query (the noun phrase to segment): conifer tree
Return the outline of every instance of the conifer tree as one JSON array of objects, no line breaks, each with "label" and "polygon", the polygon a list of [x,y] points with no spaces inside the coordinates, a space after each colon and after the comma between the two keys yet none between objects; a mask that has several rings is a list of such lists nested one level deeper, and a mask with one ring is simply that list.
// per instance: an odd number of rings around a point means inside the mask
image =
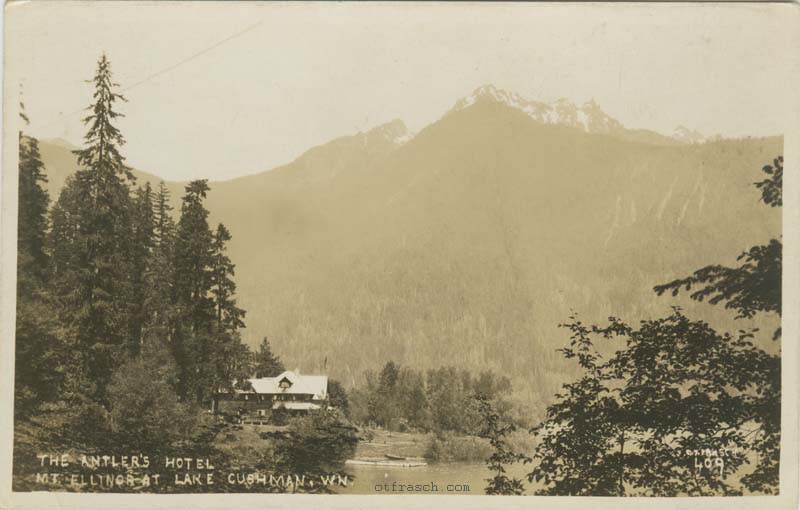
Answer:
[{"label": "conifer tree", "polygon": [[237,307],[234,297],[236,285],[233,279],[235,266],[230,260],[226,253],[226,244],[231,238],[230,233],[223,224],[219,224],[213,238],[212,271],[212,295],[213,295],[218,328],[222,331],[233,332],[245,326],[243,320],[245,313],[242,309]]},{"label": "conifer tree", "polygon": [[178,394],[185,399],[194,399],[200,403],[208,397],[207,389],[211,386],[209,365],[214,341],[216,319],[214,302],[211,293],[213,282],[212,268],[213,262],[213,237],[208,224],[208,212],[202,204],[209,189],[206,179],[188,183],[183,199],[175,244],[173,281],[176,307],[176,327],[173,347],[179,374]]},{"label": "conifer tree", "polygon": [[[31,292],[30,286],[42,285],[47,265],[47,256],[45,246],[47,226],[47,214],[50,201],[49,195],[42,185],[47,182],[44,165],[41,158],[37,139],[26,136],[20,130],[19,138],[18,233],[18,290]],[[27,119],[21,102],[21,119],[27,123]]]},{"label": "conifer tree", "polygon": [[132,268],[131,275],[132,293],[131,341],[129,350],[131,354],[139,354],[143,339],[143,334],[147,319],[147,310],[145,305],[150,268],[153,263],[154,233],[155,232],[153,194],[149,181],[145,186],[137,189],[133,202]]},{"label": "conifer tree", "polygon": [[170,345],[171,333],[170,325],[174,314],[173,259],[176,228],[174,221],[171,215],[170,194],[163,180],[160,184],[153,200],[153,233],[151,262],[147,269],[146,280],[147,284],[144,298],[145,318],[144,323],[143,342],[148,343],[156,342],[166,345]]},{"label": "conifer tree", "polygon": [[[64,360],[64,351],[61,339],[57,333],[58,327],[53,318],[53,307],[46,290],[48,264],[49,260],[46,249],[47,215],[49,196],[42,184],[47,182],[44,165],[41,159],[37,140],[19,131],[18,235],[17,248],[17,288],[15,396],[15,415],[20,416],[28,414],[39,404],[58,398],[63,380],[62,373],[57,369]],[[24,113],[24,105],[20,102],[20,117],[27,125],[28,119]]]},{"label": "conifer tree", "polygon": [[134,179],[119,150],[125,141],[113,122],[122,115],[114,110],[115,103],[125,99],[114,90],[119,86],[113,82],[108,59],[101,55],[93,81],[95,89],[89,115],[83,119],[88,128],[84,149],[76,151],[81,168],[69,179],[54,208],[52,230],[55,290],[62,307],[62,323],[73,330],[81,350],[85,354],[86,373],[95,385],[95,398],[103,402],[105,389],[115,368],[120,364],[125,347],[132,344],[132,306],[135,296],[131,282],[133,241],[132,208],[129,185]]},{"label": "conifer tree", "polygon": [[230,233],[223,224],[219,224],[213,236],[212,261],[212,294],[214,302],[216,321],[216,342],[213,355],[215,360],[215,388],[229,388],[235,378],[243,376],[243,369],[247,366],[248,350],[243,350],[239,330],[244,327],[244,310],[236,306],[236,301],[235,297],[236,285],[233,279],[235,271],[235,266],[226,254],[226,246],[231,237]]}]

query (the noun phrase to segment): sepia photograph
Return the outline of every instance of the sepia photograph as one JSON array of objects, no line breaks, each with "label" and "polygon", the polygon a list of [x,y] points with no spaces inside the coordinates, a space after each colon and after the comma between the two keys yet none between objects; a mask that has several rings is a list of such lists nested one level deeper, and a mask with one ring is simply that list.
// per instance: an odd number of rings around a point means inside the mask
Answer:
[{"label": "sepia photograph", "polygon": [[798,236],[798,97],[800,10],[792,3],[201,2],[7,1],[4,8],[2,227],[2,328],[4,460],[8,481],[2,508],[107,508],[122,500],[129,508],[186,506],[163,495],[203,495],[192,501],[234,508],[311,507],[374,508],[427,506],[501,508],[580,504],[619,509],[622,501],[699,508],[797,508]]}]

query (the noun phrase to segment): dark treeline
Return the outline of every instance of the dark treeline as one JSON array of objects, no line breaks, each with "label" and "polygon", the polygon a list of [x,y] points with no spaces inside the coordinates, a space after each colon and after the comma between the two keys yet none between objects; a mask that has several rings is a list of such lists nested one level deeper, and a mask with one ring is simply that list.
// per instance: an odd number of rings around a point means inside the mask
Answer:
[{"label": "dark treeline", "polygon": [[[223,453],[213,450],[212,439],[228,425],[206,414],[214,392],[227,390],[253,376],[275,376],[284,369],[279,359],[272,354],[266,338],[255,354],[241,341],[240,330],[244,327],[245,311],[237,306],[233,264],[225,251],[232,235],[222,223],[212,228],[204,202],[210,189],[206,180],[190,181],[181,199],[179,214],[174,215],[166,186],[138,185],[120,150],[126,140],[115,125],[121,115],[116,108],[125,98],[118,93],[106,55],[100,57],[93,80],[93,100],[83,121],[87,127],[83,149],[75,151],[79,165],[53,204],[43,186],[47,179],[36,139],[19,133],[19,205],[15,393],[15,446],[14,457],[15,487],[22,491],[32,487],[29,477],[36,469],[36,454],[43,451],[115,452],[130,447],[151,455],[171,453],[213,455],[224,465]],[[286,452],[301,451],[305,442],[325,433],[329,424],[343,422],[339,412],[326,412],[321,416],[295,422],[292,434],[278,442]],[[311,471],[319,468],[286,454],[273,461],[282,465],[302,465]],[[342,439],[351,447],[352,437]]]},{"label": "dark treeline", "polygon": [[122,115],[115,110],[116,103],[126,99],[115,91],[108,59],[101,57],[94,78],[94,102],[84,122],[87,126],[84,148],[76,152],[81,169],[70,177],[48,215],[49,198],[41,185],[45,177],[36,140],[20,134],[20,220],[18,285],[17,368],[16,412],[25,415],[43,404],[63,404],[85,419],[109,411],[116,426],[130,419],[143,419],[140,413],[161,412],[170,406],[137,405],[130,390],[135,387],[144,394],[175,401],[187,406],[204,406],[213,392],[248,374],[250,356],[239,335],[245,314],[235,301],[234,267],[225,251],[231,235],[222,223],[212,230],[203,203],[209,188],[205,179],[187,184],[177,225],[172,216],[169,195],[163,183],[154,191],[149,183],[139,187],[119,148],[126,142],[114,122]]},{"label": "dark treeline", "polygon": [[509,378],[487,370],[477,374],[467,370],[453,367],[442,367],[424,372],[389,361],[378,374],[370,370],[365,373],[365,385],[350,391],[350,413],[353,421],[366,425],[375,425],[394,431],[415,430],[480,435],[484,427],[485,419],[480,410],[480,399],[486,400],[507,421],[525,425],[527,416],[511,400],[512,386]]}]

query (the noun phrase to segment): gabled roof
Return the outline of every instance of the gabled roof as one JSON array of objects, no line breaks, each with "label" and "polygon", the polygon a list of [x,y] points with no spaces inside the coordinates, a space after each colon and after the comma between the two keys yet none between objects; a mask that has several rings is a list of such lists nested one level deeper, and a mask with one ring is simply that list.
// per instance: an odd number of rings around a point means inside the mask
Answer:
[{"label": "gabled roof", "polygon": [[[254,378],[249,380],[255,393],[262,394],[311,394],[313,399],[321,400],[327,398],[327,393],[328,377],[315,375],[300,375],[290,371],[286,371],[276,377]],[[285,378],[292,384],[287,388],[281,388],[279,382]]]}]

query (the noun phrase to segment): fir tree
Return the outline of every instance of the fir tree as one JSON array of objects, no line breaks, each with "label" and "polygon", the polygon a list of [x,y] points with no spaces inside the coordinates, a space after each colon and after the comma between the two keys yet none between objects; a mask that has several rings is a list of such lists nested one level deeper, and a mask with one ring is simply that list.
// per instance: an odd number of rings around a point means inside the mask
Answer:
[{"label": "fir tree", "polygon": [[[114,104],[118,101],[127,101],[123,96],[114,90],[120,86],[113,81],[110,63],[104,52],[98,61],[96,72],[93,79],[86,82],[94,84],[95,90],[93,96],[94,104],[87,109],[92,112],[82,120],[89,128],[85,136],[86,148],[75,151],[78,157],[78,163],[85,168],[94,170],[93,176],[99,187],[104,184],[109,185],[115,184],[110,176],[120,177],[124,176],[131,181],[135,181],[135,177],[125,163],[125,159],[119,151],[120,147],[125,144],[124,138],[119,130],[112,123],[123,115],[114,110]],[[100,202],[104,196],[97,189],[94,198]]]},{"label": "fir tree", "polygon": [[166,186],[162,180],[155,195],[153,207],[153,233],[151,261],[147,268],[144,302],[144,331],[142,335],[144,343],[151,343],[155,342],[168,346],[171,342],[171,325],[174,314],[174,303],[175,299],[173,283],[173,260],[176,228],[172,215],[172,208],[169,203],[170,195]]},{"label": "fir tree", "polygon": [[[19,137],[18,233],[18,260],[17,264],[18,280],[18,291],[31,292],[33,287],[42,286],[48,262],[45,244],[48,225],[47,216],[50,201],[48,193],[43,187],[47,180],[44,165],[41,158],[37,139],[26,136],[20,130]],[[20,104],[22,120],[27,123],[22,104]]]},{"label": "fir tree", "polygon": [[245,314],[244,310],[236,306],[236,301],[234,297],[236,289],[236,285],[233,279],[235,272],[235,267],[226,254],[226,246],[231,237],[230,233],[223,224],[219,224],[213,238],[212,269],[212,294],[214,298],[215,313],[219,330],[228,333],[232,333],[245,326],[243,320]]},{"label": "fir tree", "polygon": [[208,224],[208,212],[202,204],[209,189],[206,180],[197,180],[188,184],[183,199],[175,244],[173,283],[176,303],[175,332],[173,346],[179,373],[178,393],[183,398],[203,402],[208,396],[208,389],[212,386],[210,365],[216,332],[216,317],[214,300],[211,294],[213,282],[213,237]]},{"label": "fir tree", "polygon": [[134,179],[119,151],[125,140],[112,122],[121,115],[114,110],[114,103],[125,98],[113,91],[118,85],[113,82],[108,59],[102,54],[92,83],[95,87],[94,102],[84,122],[89,127],[85,139],[85,148],[76,152],[81,168],[67,182],[52,212],[52,231],[55,289],[62,306],[61,323],[73,329],[86,361],[86,372],[95,386],[95,397],[103,402],[105,389],[115,368],[120,365],[126,346],[133,344],[131,320],[135,295],[132,283],[133,222],[129,183]]},{"label": "fir tree", "polygon": [[154,230],[155,230],[152,189],[149,182],[143,187],[137,189],[133,204],[132,262],[131,273],[132,297],[132,310],[130,340],[130,353],[135,355],[140,352],[148,311],[146,307],[147,288],[149,284],[148,275],[154,262]]},{"label": "fir tree", "polygon": [[231,237],[230,233],[223,224],[219,224],[213,236],[212,257],[212,287],[211,292],[214,302],[216,321],[216,343],[213,354],[216,363],[214,378],[216,388],[229,388],[234,379],[240,378],[248,364],[249,350],[242,347],[239,329],[244,327],[244,310],[236,306],[236,301],[235,297],[236,285],[233,279],[235,272],[235,267],[226,253],[226,246]]},{"label": "fir tree", "polygon": [[[37,140],[19,131],[18,239],[17,244],[17,284],[15,399],[15,416],[27,415],[40,404],[53,401],[59,398],[64,380],[63,373],[59,368],[65,364],[65,351],[62,339],[58,334],[58,325],[54,318],[53,307],[46,288],[49,258],[46,250],[47,214],[49,195],[42,185],[47,181],[44,165],[41,160]],[[20,102],[20,116],[27,125],[28,119],[24,113],[24,105]]]}]

